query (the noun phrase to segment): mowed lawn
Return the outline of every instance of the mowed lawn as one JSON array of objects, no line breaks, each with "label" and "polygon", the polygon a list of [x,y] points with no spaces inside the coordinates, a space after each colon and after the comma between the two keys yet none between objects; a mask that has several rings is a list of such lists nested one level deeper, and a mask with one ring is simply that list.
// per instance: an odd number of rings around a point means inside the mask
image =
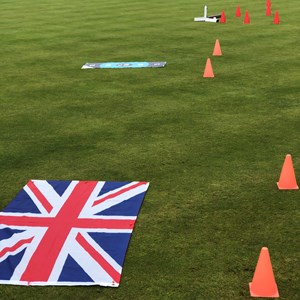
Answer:
[{"label": "mowed lawn", "polygon": [[[88,287],[28,287],[0,285],[0,298],[9,300],[70,299],[78,300],[117,299],[190,299],[213,300],[250,299],[248,284],[252,279],[261,247],[268,246],[281,299],[300,300],[300,191],[279,191],[276,186],[286,153],[292,154],[296,176],[300,184],[300,106],[299,3],[295,0],[284,1],[272,0],[272,17],[265,17],[265,0],[213,0],[208,2],[183,0],[38,0],[2,0],[0,4],[1,57],[0,126],[0,209],[4,208],[30,179],[131,181],[150,181],[150,187],[143,204],[126,256],[120,288]],[[109,61],[167,61],[167,67],[158,69],[80,70],[84,63]],[[195,23],[192,18],[203,16],[203,4],[208,4],[208,14],[220,13],[223,8],[227,18],[227,24]],[[202,78],[207,57],[212,61],[215,79]],[[219,39],[223,53],[223,57],[212,57],[215,39]],[[279,10],[281,25],[273,25],[274,10]],[[242,23],[247,8],[252,22],[246,26]],[[242,18],[235,18],[236,5],[241,5]]]}]

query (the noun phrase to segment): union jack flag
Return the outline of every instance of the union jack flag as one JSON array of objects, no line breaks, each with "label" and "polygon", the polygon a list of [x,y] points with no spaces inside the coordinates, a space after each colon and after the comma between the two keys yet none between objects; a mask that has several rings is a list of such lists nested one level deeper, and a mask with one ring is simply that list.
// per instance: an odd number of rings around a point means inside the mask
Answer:
[{"label": "union jack flag", "polygon": [[114,182],[92,181],[59,181],[31,180],[26,185],[0,214],[0,283],[5,284],[30,285],[96,285],[117,287],[120,282],[122,268],[129,241],[144,197],[149,185],[149,182]]}]

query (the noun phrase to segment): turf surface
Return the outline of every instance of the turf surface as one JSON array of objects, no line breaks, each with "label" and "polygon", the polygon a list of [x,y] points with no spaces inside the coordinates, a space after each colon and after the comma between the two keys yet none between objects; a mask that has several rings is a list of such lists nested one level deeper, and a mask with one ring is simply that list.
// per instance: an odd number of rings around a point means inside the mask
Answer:
[{"label": "turf surface", "polygon": [[[273,17],[265,17],[265,1],[209,1],[208,14],[219,13],[224,8],[227,19],[227,24],[195,23],[192,18],[202,15],[204,2],[183,0],[127,0],[93,0],[86,2],[75,0],[1,0],[0,8],[1,44],[0,177],[0,208],[4,207],[29,179],[92,180],[143,180],[151,182],[127,253],[120,287],[116,289],[97,287],[36,287],[0,286],[1,299],[189,299],[250,299],[248,285],[252,278],[261,247],[268,246],[281,299],[300,299],[300,251],[300,228],[299,191],[278,191],[276,185],[285,155],[292,153],[296,174],[300,175],[299,28],[298,17],[300,12],[298,1],[272,0],[272,13],[278,8],[281,25],[272,25]],[[167,68],[159,69],[81,70],[83,63],[102,61],[168,61]],[[202,79],[206,58],[211,58],[215,74],[215,79]],[[222,57],[211,57],[216,38],[220,40],[223,53]],[[243,18],[246,8],[250,13],[251,24],[243,25]],[[241,5],[242,18],[235,18],[236,5]]]}]

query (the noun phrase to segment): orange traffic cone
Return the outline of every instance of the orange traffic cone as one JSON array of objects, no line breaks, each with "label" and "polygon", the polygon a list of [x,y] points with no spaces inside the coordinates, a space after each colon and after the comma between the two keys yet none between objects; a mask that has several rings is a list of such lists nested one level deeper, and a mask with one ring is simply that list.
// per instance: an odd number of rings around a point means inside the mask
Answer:
[{"label": "orange traffic cone", "polygon": [[285,159],[280,176],[279,182],[277,182],[277,185],[280,190],[288,190],[299,189],[298,185],[297,184],[294,170],[292,160],[292,158],[290,154],[288,154]]},{"label": "orange traffic cone", "polygon": [[250,289],[250,293],[252,297],[279,297],[279,294],[276,282],[274,276],[271,263],[269,252],[267,247],[262,247],[259,258],[256,267],[252,281],[249,285]]},{"label": "orange traffic cone", "polygon": [[203,77],[206,78],[214,78],[214,75],[211,62],[210,59],[211,58],[207,58],[206,64]]},{"label": "orange traffic cone", "polygon": [[271,0],[267,0],[266,3],[266,7],[271,7]]},{"label": "orange traffic cone", "polygon": [[241,13],[240,6],[237,6],[236,11],[235,17],[236,15],[236,17],[240,17],[241,15]]},{"label": "orange traffic cone", "polygon": [[226,18],[224,10],[222,10],[221,14],[220,23],[226,23]]},{"label": "orange traffic cone", "polygon": [[277,10],[275,13],[275,14],[273,23],[276,24],[280,24],[280,20],[279,15]]},{"label": "orange traffic cone", "polygon": [[266,9],[266,14],[264,15],[268,16],[271,16],[271,6],[267,6]]},{"label": "orange traffic cone", "polygon": [[216,40],[213,52],[213,56],[222,56],[222,53],[219,41],[217,38]]},{"label": "orange traffic cone", "polygon": [[250,24],[250,18],[248,10],[246,10],[246,13],[244,19],[244,24]]}]

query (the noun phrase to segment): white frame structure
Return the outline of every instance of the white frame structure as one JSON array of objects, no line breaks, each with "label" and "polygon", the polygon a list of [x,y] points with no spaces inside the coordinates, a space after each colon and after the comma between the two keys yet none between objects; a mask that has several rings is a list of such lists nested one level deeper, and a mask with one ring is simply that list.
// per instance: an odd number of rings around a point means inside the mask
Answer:
[{"label": "white frame structure", "polygon": [[208,17],[207,14],[207,7],[205,4],[204,9],[204,16],[202,17],[198,17],[194,18],[194,21],[197,22],[210,22],[214,23],[218,22],[218,21],[216,17]]}]

